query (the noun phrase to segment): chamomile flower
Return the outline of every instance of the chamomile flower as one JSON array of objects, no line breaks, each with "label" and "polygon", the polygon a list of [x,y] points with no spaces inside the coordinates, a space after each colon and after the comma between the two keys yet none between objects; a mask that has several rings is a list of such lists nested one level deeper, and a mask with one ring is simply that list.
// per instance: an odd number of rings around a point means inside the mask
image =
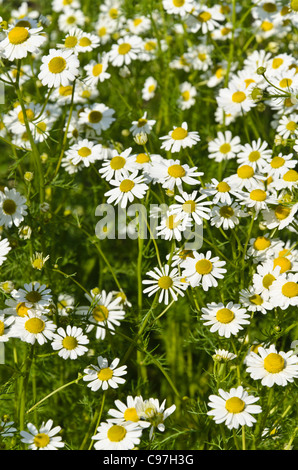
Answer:
[{"label": "chamomile flower", "polygon": [[33,344],[36,342],[40,345],[45,344],[48,340],[52,340],[56,327],[53,321],[49,320],[45,315],[32,311],[28,311],[26,316],[22,317],[16,317],[11,331],[12,336],[18,338],[27,343]]},{"label": "chamomile flower", "polygon": [[210,8],[206,6],[205,7],[202,3],[196,7],[194,12],[192,13],[192,17],[188,19],[187,23],[189,28],[191,32],[196,33],[200,31],[204,34],[211,32],[220,27],[220,22],[225,20],[225,17],[219,10],[216,6]]},{"label": "chamomile flower", "polygon": [[171,213],[180,215],[184,218],[189,218],[193,220],[196,224],[200,225],[203,223],[203,219],[209,220],[211,210],[208,206],[213,203],[210,201],[204,201],[208,196],[204,194],[200,196],[197,196],[198,192],[194,191],[190,194],[182,191],[181,195],[176,195],[175,198],[178,204],[171,204],[170,209]]},{"label": "chamomile flower", "polygon": [[160,303],[164,302],[168,306],[170,296],[174,301],[177,301],[179,295],[184,296],[184,292],[185,286],[181,281],[181,276],[179,273],[178,268],[174,267],[174,269],[167,264],[163,268],[156,267],[145,274],[153,279],[146,279],[141,282],[145,285],[149,285],[142,291],[150,297],[154,294],[159,293],[158,302]]},{"label": "chamomile flower", "polygon": [[253,167],[255,171],[262,171],[262,170],[272,156],[272,149],[268,148],[268,144],[266,141],[262,141],[260,137],[258,139],[240,146],[240,149],[237,156],[237,161],[238,165],[249,165]]},{"label": "chamomile flower", "polygon": [[121,359],[116,358],[109,364],[108,359],[101,356],[97,357],[97,365],[91,365],[84,369],[84,373],[83,380],[89,383],[87,385],[94,392],[102,388],[103,391],[108,389],[110,387],[115,389],[121,384],[125,383],[125,378],[121,377],[127,373],[126,368],[128,367],[125,365],[117,367]]},{"label": "chamomile flower", "polygon": [[86,298],[90,302],[90,306],[82,306],[77,308],[76,312],[84,316],[89,324],[86,329],[87,334],[95,328],[95,337],[102,340],[106,337],[107,329],[111,335],[115,335],[115,327],[120,325],[120,321],[125,317],[125,312],[121,303],[121,297],[114,298],[113,293],[102,290],[102,291],[89,294],[86,294]]},{"label": "chamomile flower", "polygon": [[194,1],[192,0],[163,0],[162,3],[163,7],[168,14],[179,15],[183,17],[188,13],[189,13],[193,10],[194,6]]},{"label": "chamomile flower", "polygon": [[46,262],[50,257],[49,255],[44,256],[42,252],[35,252],[33,256],[31,258],[31,264],[34,269],[41,270]]},{"label": "chamomile flower", "polygon": [[236,115],[239,113],[247,113],[251,109],[256,106],[256,104],[251,97],[252,84],[248,88],[245,83],[241,81],[237,80],[232,80],[227,88],[220,89],[217,99],[218,106],[224,110],[227,114]]},{"label": "chamomile flower", "polygon": [[272,187],[279,191],[282,190],[293,191],[298,185],[298,173],[295,169],[290,169],[285,172],[282,177],[276,179],[271,183],[271,187]]},{"label": "chamomile flower", "polygon": [[13,26],[8,29],[6,38],[0,42],[0,49],[5,58],[13,62],[16,59],[21,59],[27,57],[28,53],[35,53],[39,51],[39,49],[46,40],[45,34],[42,34],[43,28],[41,27],[35,28],[27,27],[19,25],[20,26]]},{"label": "chamomile flower", "polygon": [[44,86],[52,87],[67,86],[75,80],[79,73],[79,66],[80,64],[75,54],[70,50],[62,50],[50,49],[49,54],[42,57],[42,63],[38,77]]},{"label": "chamomile flower", "polygon": [[240,137],[238,136],[233,137],[232,132],[228,130],[224,132],[218,132],[217,137],[213,140],[209,142],[208,147],[208,157],[215,160],[216,162],[220,162],[225,160],[229,160],[235,158],[239,151],[241,147],[240,142]]},{"label": "chamomile flower", "polygon": [[277,279],[273,281],[270,291],[270,301],[275,307],[279,307],[284,310],[291,306],[296,308],[298,304],[298,273],[282,273]]},{"label": "chamomile flower", "polygon": [[274,246],[278,245],[280,239],[271,239],[268,232],[263,235],[260,235],[249,240],[246,257],[249,258],[251,257],[254,263],[264,262],[272,256],[274,252]]},{"label": "chamomile flower", "polygon": [[181,164],[180,159],[163,159],[159,162],[155,162],[148,171],[151,176],[156,179],[162,186],[162,187],[173,191],[176,186],[181,193],[183,184],[184,183],[190,185],[199,185],[200,183],[198,178],[205,174],[198,171],[197,167],[191,167],[187,164]]},{"label": "chamomile flower", "polygon": [[270,193],[264,189],[264,185],[253,189],[249,191],[244,191],[240,194],[239,194],[237,198],[241,205],[245,205],[248,209],[252,208],[255,212],[255,219],[261,210],[265,210],[268,206],[268,204],[273,204],[273,205],[278,203],[277,196]]},{"label": "chamomile flower", "polygon": [[152,129],[156,122],[156,120],[151,119],[147,119],[147,111],[146,111],[141,118],[136,121],[132,121],[132,125],[130,129],[133,135],[134,136],[141,132],[145,132],[146,134],[150,134]]},{"label": "chamomile flower", "polygon": [[79,9],[81,5],[79,0],[53,0],[52,3],[52,10],[58,13],[62,12],[66,9],[64,8],[70,7],[74,9]]},{"label": "chamomile flower", "polygon": [[245,164],[238,166],[236,173],[226,178],[227,182],[238,189],[244,190],[245,189],[249,191],[257,188],[261,185],[259,184],[266,179],[266,177],[256,172],[255,171],[252,165]]},{"label": "chamomile flower", "polygon": [[297,114],[292,114],[288,115],[285,115],[280,118],[276,131],[278,135],[279,135],[285,139],[292,138],[297,138],[298,134],[298,118]]},{"label": "chamomile flower", "polygon": [[67,325],[66,329],[59,327],[53,337],[51,345],[54,351],[58,351],[58,355],[64,359],[69,359],[74,360],[83,355],[89,350],[85,345],[89,343],[89,340],[87,336],[83,334],[82,328],[74,326]]},{"label": "chamomile flower", "polygon": [[273,208],[268,208],[262,211],[263,221],[264,225],[270,230],[276,228],[280,230],[290,225],[293,220],[298,209],[298,203],[291,206],[279,204]]},{"label": "chamomile flower", "polygon": [[192,222],[189,218],[185,218],[180,215],[173,213],[169,210],[168,210],[162,215],[160,223],[156,228],[156,233],[157,237],[161,237],[161,238],[166,240],[170,240],[174,239],[180,242],[182,238],[182,234],[187,233],[185,234],[189,235],[188,231],[192,226]]},{"label": "chamomile flower", "polygon": [[128,395],[125,403],[117,399],[114,403],[115,403],[116,409],[109,409],[108,414],[113,417],[107,420],[107,421],[114,424],[121,424],[124,422],[130,422],[137,423],[141,428],[145,428],[150,426],[150,422],[146,421],[139,416],[136,409],[136,403],[142,397],[133,397]]},{"label": "chamomile flower", "polygon": [[138,170],[129,175],[122,177],[118,179],[110,180],[110,184],[116,187],[104,193],[107,198],[107,202],[108,204],[112,203],[116,204],[120,204],[121,208],[125,208],[127,204],[132,202],[135,198],[139,199],[143,199],[147,190],[148,190],[148,185],[144,181],[144,175],[138,175]]},{"label": "chamomile flower", "polygon": [[155,77],[147,77],[147,78],[142,89],[142,98],[146,101],[150,100],[151,99],[155,96],[156,89],[158,85],[157,81],[153,78]]},{"label": "chamomile flower", "polygon": [[69,294],[65,293],[61,293],[58,295],[57,304],[57,310],[60,316],[66,316],[70,313],[74,311],[75,305],[75,300],[73,296]]},{"label": "chamomile flower", "polygon": [[6,186],[3,191],[0,191],[0,226],[4,226],[9,228],[13,226],[19,227],[24,218],[27,214],[26,198],[23,196],[13,188],[9,190]]},{"label": "chamomile flower", "polygon": [[32,282],[30,283],[25,283],[23,288],[17,289],[19,290],[14,289],[11,294],[14,299],[20,303],[24,303],[27,308],[32,309],[30,308],[37,309],[43,309],[49,305],[52,300],[51,290],[44,284],[40,284],[39,282]]},{"label": "chamomile flower", "polygon": [[131,422],[127,422],[124,421],[115,425],[111,422],[102,422],[97,429],[97,434],[91,437],[95,441],[94,448],[97,450],[108,450],[117,451],[132,450],[139,445],[142,433],[142,429],[138,423]]},{"label": "chamomile flower", "polygon": [[261,294],[264,300],[268,300],[270,296],[270,292],[272,285],[275,280],[279,278],[280,274],[280,266],[275,266],[272,260],[270,259],[266,261],[257,265],[256,271],[253,275],[253,287],[256,294]]},{"label": "chamomile flower", "polygon": [[222,349],[217,349],[213,355],[212,357],[215,362],[228,362],[236,358],[237,357],[234,353],[230,353],[229,351]]},{"label": "chamomile flower", "polygon": [[78,42],[78,52],[80,53],[89,52],[99,47],[100,42],[100,38],[96,34],[85,32],[83,32]]},{"label": "chamomile flower", "polygon": [[239,301],[241,305],[249,311],[254,312],[260,312],[265,315],[268,311],[273,309],[273,305],[269,300],[265,300],[262,295],[256,293],[254,288],[251,286],[246,289],[242,289],[239,293]]},{"label": "chamomile flower", "polygon": [[100,175],[109,182],[113,178],[117,180],[128,176],[136,170],[135,160],[131,154],[132,148],[126,149],[120,153],[114,149],[112,150],[109,158],[103,160],[102,166],[99,170]]},{"label": "chamomile flower", "polygon": [[196,287],[202,285],[204,291],[208,291],[211,286],[216,287],[218,284],[217,279],[222,279],[227,270],[223,267],[226,263],[225,261],[221,261],[218,257],[212,257],[211,251],[207,251],[206,254],[200,253],[193,251],[194,258],[189,257],[181,263],[182,273],[182,277],[188,281],[192,287]]},{"label": "chamomile flower", "polygon": [[139,36],[135,35],[126,35],[118,39],[117,43],[112,45],[111,49],[108,53],[109,61],[111,65],[117,67],[121,67],[124,65],[129,65],[133,61],[137,59],[140,52],[142,44],[142,40]]},{"label": "chamomile flower", "polygon": [[188,131],[188,126],[186,122],[183,122],[181,126],[176,127],[165,136],[159,138],[164,141],[161,146],[161,149],[165,149],[166,151],[170,151],[173,153],[179,152],[180,150],[188,147],[192,147],[198,143],[201,140],[198,131]]},{"label": "chamomile flower", "polygon": [[10,244],[7,238],[3,238],[5,239],[0,240],[0,267],[7,258],[6,254],[7,255],[10,252],[11,248]]},{"label": "chamomile flower", "polygon": [[76,27],[80,27],[81,29],[84,25],[86,20],[84,13],[83,13],[80,8],[75,8],[68,6],[59,14],[58,20],[58,24],[60,31],[69,32],[72,28]]},{"label": "chamomile flower", "polygon": [[82,139],[75,144],[70,147],[65,153],[66,157],[69,157],[74,165],[76,165],[82,162],[85,167],[89,167],[91,163],[93,163],[97,160],[101,159],[101,145],[88,140],[89,139]]},{"label": "chamomile flower", "polygon": [[39,429],[34,425],[32,423],[28,423],[27,426],[28,431],[20,431],[21,439],[22,442],[28,445],[28,450],[44,450],[48,451],[53,450],[57,450],[64,447],[64,443],[62,441],[62,437],[57,435],[61,430],[60,426],[51,427],[53,426],[53,420],[49,419],[46,423],[43,422]]},{"label": "chamomile flower", "polygon": [[210,395],[208,405],[212,409],[207,412],[207,415],[212,416],[217,425],[223,423],[230,429],[237,429],[241,426],[245,426],[252,427],[256,420],[252,415],[262,413],[262,407],[254,404],[259,400],[259,398],[248,394],[241,385],[236,388],[231,388],[229,392],[227,392],[222,389],[218,390],[219,395]]},{"label": "chamomile flower", "polygon": [[11,326],[14,322],[14,317],[12,316],[6,317],[0,310],[0,343],[7,342],[9,339],[10,338]]},{"label": "chamomile flower", "polygon": [[115,120],[114,116],[115,110],[106,106],[105,104],[101,103],[94,103],[84,109],[79,115],[78,124],[84,126],[91,131],[95,131],[96,135],[100,135],[104,131],[108,129]]},{"label": "chamomile flower", "polygon": [[101,83],[110,78],[111,74],[107,72],[108,64],[108,59],[106,54],[102,56],[98,56],[97,61],[91,60],[88,64],[83,67],[86,72],[86,76],[84,80],[87,86],[94,87],[100,82]]},{"label": "chamomile flower", "polygon": [[206,326],[210,327],[210,333],[218,332],[219,336],[230,338],[231,335],[237,335],[239,331],[243,329],[243,325],[248,325],[250,322],[249,317],[251,316],[246,313],[246,309],[241,307],[241,305],[230,302],[226,305],[222,303],[218,303],[212,302],[213,303],[207,304],[207,308],[202,308],[202,313],[201,318]]},{"label": "chamomile flower", "polygon": [[80,28],[74,27],[69,30],[64,39],[64,42],[55,46],[59,49],[71,50],[73,53],[78,54],[79,50],[79,43],[80,39],[82,36],[83,32]]},{"label": "chamomile flower", "polygon": [[157,429],[161,432],[164,432],[165,428],[164,422],[170,415],[174,413],[176,409],[176,405],[172,405],[166,409],[166,400],[159,404],[159,400],[155,398],[150,398],[144,401],[142,397],[138,397],[136,400],[136,410],[139,415],[144,419],[150,421],[151,427],[149,435],[149,439],[151,439],[154,431]]},{"label": "chamomile flower", "polygon": [[217,228],[221,227],[225,230],[236,228],[234,227],[239,224],[239,219],[242,217],[246,217],[249,215],[242,209],[236,201],[231,204],[223,203],[219,203],[211,208],[210,221],[211,226],[216,226]]},{"label": "chamomile flower", "polygon": [[289,271],[294,272],[298,272],[298,250],[295,250],[290,240],[285,243],[281,240],[280,243],[274,244],[272,248],[273,254],[272,252],[271,258],[275,266],[279,265],[281,269],[279,274],[283,274]]},{"label": "chamomile flower", "polygon": [[281,386],[285,386],[289,383],[293,382],[294,378],[298,377],[298,357],[291,351],[286,352],[282,351],[278,352],[275,345],[270,345],[268,349],[261,346],[258,347],[258,353],[251,351],[246,359],[247,371],[253,380],[261,380],[261,384],[264,386],[271,387],[275,384]]},{"label": "chamomile flower", "polygon": [[195,87],[191,85],[191,83],[185,81],[179,85],[179,90],[180,94],[177,100],[177,104],[181,110],[185,110],[189,109],[194,105],[196,101],[197,91]]},{"label": "chamomile flower", "polygon": [[234,186],[229,184],[226,178],[219,182],[216,178],[212,178],[211,183],[207,183],[204,188],[199,191],[209,197],[212,197],[212,203],[215,204],[219,203],[231,205],[235,197],[239,195],[241,191]]}]

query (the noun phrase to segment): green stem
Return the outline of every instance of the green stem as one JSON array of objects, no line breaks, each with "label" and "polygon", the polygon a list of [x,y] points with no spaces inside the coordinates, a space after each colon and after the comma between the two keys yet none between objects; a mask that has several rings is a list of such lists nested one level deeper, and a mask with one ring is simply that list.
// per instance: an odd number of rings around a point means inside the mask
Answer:
[{"label": "green stem", "polygon": [[[105,393],[104,391],[103,395],[100,409],[96,417],[96,424],[95,426],[93,435],[95,435],[100,423],[104,406],[105,400]],[[88,450],[91,450],[94,442],[91,438],[91,442],[89,446]]]}]

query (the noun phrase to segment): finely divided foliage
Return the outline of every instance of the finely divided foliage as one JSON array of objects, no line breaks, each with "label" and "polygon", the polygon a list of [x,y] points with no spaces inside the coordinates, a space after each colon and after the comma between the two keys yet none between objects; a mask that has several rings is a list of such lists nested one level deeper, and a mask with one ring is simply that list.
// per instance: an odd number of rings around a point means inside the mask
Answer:
[{"label": "finely divided foliage", "polygon": [[0,447],[6,450],[246,450],[290,450],[296,447],[297,353],[298,259],[297,239],[298,70],[297,42],[298,0],[203,1],[197,0],[100,0],[0,1],[0,82],[5,91],[0,120]]}]

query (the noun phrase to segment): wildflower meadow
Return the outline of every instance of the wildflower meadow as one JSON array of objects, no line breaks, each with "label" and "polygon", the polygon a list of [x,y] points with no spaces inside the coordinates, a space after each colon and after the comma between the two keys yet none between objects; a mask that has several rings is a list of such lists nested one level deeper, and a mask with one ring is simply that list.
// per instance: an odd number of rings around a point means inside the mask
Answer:
[{"label": "wildflower meadow", "polygon": [[297,449],[298,305],[298,208],[297,189],[298,117],[298,0],[201,1],[197,0],[41,0],[37,1],[0,0],[0,450],[120,451],[149,452],[181,452],[237,450],[293,450]]}]

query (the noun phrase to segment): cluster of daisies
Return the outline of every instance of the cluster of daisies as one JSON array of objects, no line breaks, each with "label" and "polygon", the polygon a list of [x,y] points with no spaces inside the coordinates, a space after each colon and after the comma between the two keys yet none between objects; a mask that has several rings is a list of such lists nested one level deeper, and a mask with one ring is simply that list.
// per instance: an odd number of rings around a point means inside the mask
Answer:
[{"label": "cluster of daisies", "polygon": [[[182,112],[194,108],[200,99],[200,86],[195,86],[190,77],[199,73],[201,83],[214,91],[216,106],[214,121],[223,129],[208,140],[206,161],[222,168],[233,166],[233,171],[222,178],[207,180],[195,156],[202,140],[200,130],[190,129],[186,119],[170,127],[164,135],[158,135],[159,147],[149,153],[146,144],[155,133],[157,121],[145,110],[127,125],[132,145],[124,147],[105,137],[117,122],[117,110],[102,101],[101,92],[115,74],[122,78],[129,77],[135,60],[151,65],[161,53],[172,53],[169,43],[155,34],[164,21],[160,12],[126,18],[121,0],[101,1],[97,17],[91,20],[85,16],[79,0],[53,0],[52,6],[62,38],[59,43],[46,31],[52,19],[40,15],[25,3],[3,20],[0,41],[0,57],[7,65],[0,78],[8,86],[24,87],[33,79],[45,94],[44,102],[14,102],[9,111],[0,120],[0,137],[19,151],[31,150],[32,144],[50,144],[52,131],[65,113],[64,133],[66,145],[59,163],[65,174],[75,176],[93,166],[105,190],[101,196],[109,203],[126,210],[134,202],[147,202],[150,191],[157,191],[169,202],[151,210],[149,218],[156,219],[156,237],[169,242],[170,248],[165,260],[147,272],[143,282],[143,293],[167,307],[193,289],[206,291],[217,287],[228,271],[228,262],[206,249],[185,249],[185,242],[192,239],[198,228],[208,227],[228,238],[244,218],[260,228],[258,236],[250,237],[244,253],[246,262],[251,265],[251,276],[237,301],[207,303],[201,310],[201,322],[221,339],[229,339],[249,325],[254,315],[295,308],[298,304],[298,251],[292,239],[297,233],[297,204],[298,97],[298,73],[293,40],[287,52],[280,53],[275,43],[267,50],[260,48],[244,56],[243,64],[213,61],[217,42],[236,41],[242,32],[231,25],[231,9],[229,4],[209,6],[194,0],[162,0],[163,11],[173,20],[173,33],[201,39],[188,42],[182,54],[171,57],[169,68],[186,74],[177,89],[176,107]],[[59,315],[76,317],[81,326],[57,326],[51,313],[54,301],[53,293],[46,284],[31,282],[18,289],[8,280],[0,284],[7,297],[0,313],[0,343],[15,338],[28,344],[48,345],[64,360],[75,360],[89,353],[90,335],[101,342],[114,333],[126,316],[126,308],[131,306],[123,292],[91,290],[86,296],[86,305],[77,306],[73,297],[67,294],[59,294],[56,308]],[[93,438],[95,449],[123,450],[138,447],[144,428],[150,428],[150,439],[156,429],[163,431],[165,419],[175,411],[175,404],[168,408],[157,399],[127,396],[127,402],[115,401],[115,408],[108,410],[109,418],[100,424]],[[264,344],[250,351],[245,358],[246,373],[265,387],[285,386],[298,376],[298,358],[293,351],[280,351],[272,344]],[[218,423],[225,423],[229,429],[253,425],[262,408],[254,403],[259,400],[240,385],[227,391],[220,389],[209,397],[209,414]],[[251,9],[252,25],[259,43],[275,37],[283,38],[298,25],[298,1],[292,0],[285,6],[277,2],[254,1]],[[0,228],[7,233],[17,227],[19,238],[30,239],[32,230],[25,220],[31,207],[25,196],[7,184],[0,192]],[[120,359],[97,356],[97,363],[84,369],[82,377],[92,391],[114,389],[125,383],[127,365],[120,365]],[[269,109],[273,116],[270,122],[274,145],[259,136],[249,142],[227,128],[262,106]],[[56,449],[64,446],[58,426],[50,419],[38,427],[29,422],[27,431],[21,430],[22,441],[32,449]],[[140,91],[143,102],[153,101],[161,83],[149,72]],[[0,240],[0,265],[6,262],[12,249],[8,236]],[[16,430],[11,422],[0,422],[0,436],[9,438]],[[33,267],[40,270],[49,257],[37,252],[31,261]],[[224,350],[216,350],[215,360],[234,360],[236,355]],[[237,4],[235,14],[243,15],[243,7]],[[282,238],[285,231],[289,234],[286,241]],[[25,62],[28,57],[35,59],[29,64]],[[45,164],[47,155],[40,155]]]}]

